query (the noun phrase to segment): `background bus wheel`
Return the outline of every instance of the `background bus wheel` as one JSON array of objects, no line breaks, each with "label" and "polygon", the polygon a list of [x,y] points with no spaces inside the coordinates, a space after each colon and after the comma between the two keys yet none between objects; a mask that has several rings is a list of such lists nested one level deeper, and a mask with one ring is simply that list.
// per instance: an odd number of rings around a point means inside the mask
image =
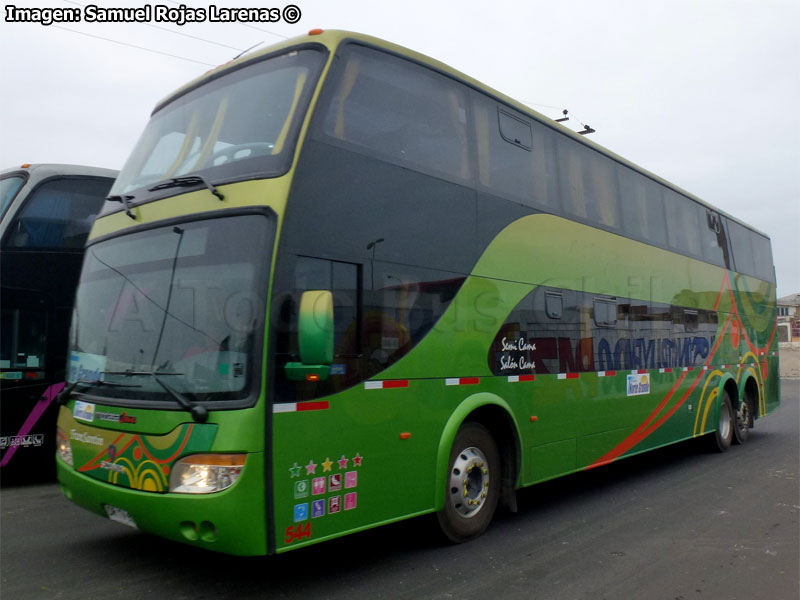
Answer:
[{"label": "background bus wheel", "polygon": [[734,442],[738,444],[744,443],[748,438],[750,430],[753,424],[753,403],[749,392],[745,391],[744,395],[740,403],[739,409],[736,413],[734,432]]},{"label": "background bus wheel", "polygon": [[499,455],[496,444],[488,430],[480,424],[468,422],[462,425],[455,438],[450,457],[446,493],[444,506],[437,515],[442,531],[450,540],[459,543],[478,536],[486,530],[493,516],[499,497],[501,479]]},{"label": "background bus wheel", "polygon": [[719,414],[719,419],[717,429],[711,436],[713,440],[712,449],[721,452],[727,451],[732,442],[734,435],[734,430],[736,423],[736,416],[733,410],[731,401],[727,390],[724,390],[720,399]]}]

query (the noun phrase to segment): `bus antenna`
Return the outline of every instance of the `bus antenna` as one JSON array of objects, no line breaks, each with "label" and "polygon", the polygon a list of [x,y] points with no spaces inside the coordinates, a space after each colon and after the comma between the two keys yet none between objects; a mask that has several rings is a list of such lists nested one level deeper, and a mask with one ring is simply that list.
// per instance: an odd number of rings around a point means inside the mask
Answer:
[{"label": "bus antenna", "polygon": [[235,60],[239,58],[251,50],[264,43],[261,41],[257,43],[246,49],[242,51],[231,60]]},{"label": "bus antenna", "polygon": [[567,109],[563,109],[562,113],[565,117],[555,119],[556,122],[564,122],[569,120],[568,114],[568,110]]}]

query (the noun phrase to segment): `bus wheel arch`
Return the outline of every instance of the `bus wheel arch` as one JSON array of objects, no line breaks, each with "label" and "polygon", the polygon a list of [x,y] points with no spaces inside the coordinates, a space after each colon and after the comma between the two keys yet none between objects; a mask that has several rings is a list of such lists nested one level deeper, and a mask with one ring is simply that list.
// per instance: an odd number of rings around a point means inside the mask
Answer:
[{"label": "bus wheel arch", "polygon": [[[519,433],[510,408],[501,397],[488,393],[479,393],[465,399],[453,413],[444,428],[439,445],[437,461],[435,496],[435,507],[440,515],[444,509],[449,486],[453,454],[463,449],[454,447],[463,439],[458,434],[469,428],[474,435],[475,429],[470,426],[475,424],[484,429],[495,445],[499,461],[499,482],[496,475],[494,480],[500,484],[498,501],[508,510],[516,512],[515,492],[521,464],[521,449]],[[479,534],[471,535],[457,539],[449,532],[445,531],[446,535],[455,541],[464,541]]]}]

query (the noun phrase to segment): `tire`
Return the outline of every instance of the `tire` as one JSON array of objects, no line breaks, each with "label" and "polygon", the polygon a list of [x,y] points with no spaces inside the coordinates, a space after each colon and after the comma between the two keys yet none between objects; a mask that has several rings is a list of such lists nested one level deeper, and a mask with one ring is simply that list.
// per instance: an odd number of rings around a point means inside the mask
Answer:
[{"label": "tire", "polygon": [[750,393],[746,390],[740,404],[739,409],[736,413],[735,418],[734,436],[733,441],[737,444],[742,444],[749,438],[749,432],[753,425],[754,419],[753,415],[754,405]]},{"label": "tire", "polygon": [[499,499],[501,484],[501,466],[496,443],[487,429],[479,423],[467,422],[462,425],[456,435],[450,455],[444,506],[437,514],[438,521],[445,536],[453,542],[459,543],[467,541],[480,535],[487,529],[491,521]]},{"label": "tire", "polygon": [[733,409],[729,394],[725,389],[723,390],[719,405],[719,417],[717,429],[709,438],[713,441],[711,445],[712,449],[718,452],[724,452],[728,450],[734,438],[734,430],[736,427],[736,414]]}]

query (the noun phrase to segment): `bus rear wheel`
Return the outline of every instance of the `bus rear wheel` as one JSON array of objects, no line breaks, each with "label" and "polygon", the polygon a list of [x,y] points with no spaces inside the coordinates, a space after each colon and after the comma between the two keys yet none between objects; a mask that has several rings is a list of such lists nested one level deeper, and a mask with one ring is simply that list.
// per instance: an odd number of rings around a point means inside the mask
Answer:
[{"label": "bus rear wheel", "polygon": [[735,422],[736,417],[734,412],[729,394],[727,390],[723,390],[720,401],[718,425],[716,431],[709,437],[713,440],[711,448],[719,452],[724,452],[728,450],[731,445],[734,436]]},{"label": "bus rear wheel", "polygon": [[743,444],[748,438],[750,429],[752,428],[754,420],[753,416],[754,406],[750,392],[745,390],[744,396],[736,413],[734,433],[734,442],[738,444]]},{"label": "bus rear wheel", "polygon": [[444,507],[437,514],[440,527],[447,538],[456,543],[460,543],[478,536],[488,528],[496,508],[500,493],[501,468],[497,446],[491,434],[483,425],[473,422],[464,423],[457,433],[451,450]]}]

